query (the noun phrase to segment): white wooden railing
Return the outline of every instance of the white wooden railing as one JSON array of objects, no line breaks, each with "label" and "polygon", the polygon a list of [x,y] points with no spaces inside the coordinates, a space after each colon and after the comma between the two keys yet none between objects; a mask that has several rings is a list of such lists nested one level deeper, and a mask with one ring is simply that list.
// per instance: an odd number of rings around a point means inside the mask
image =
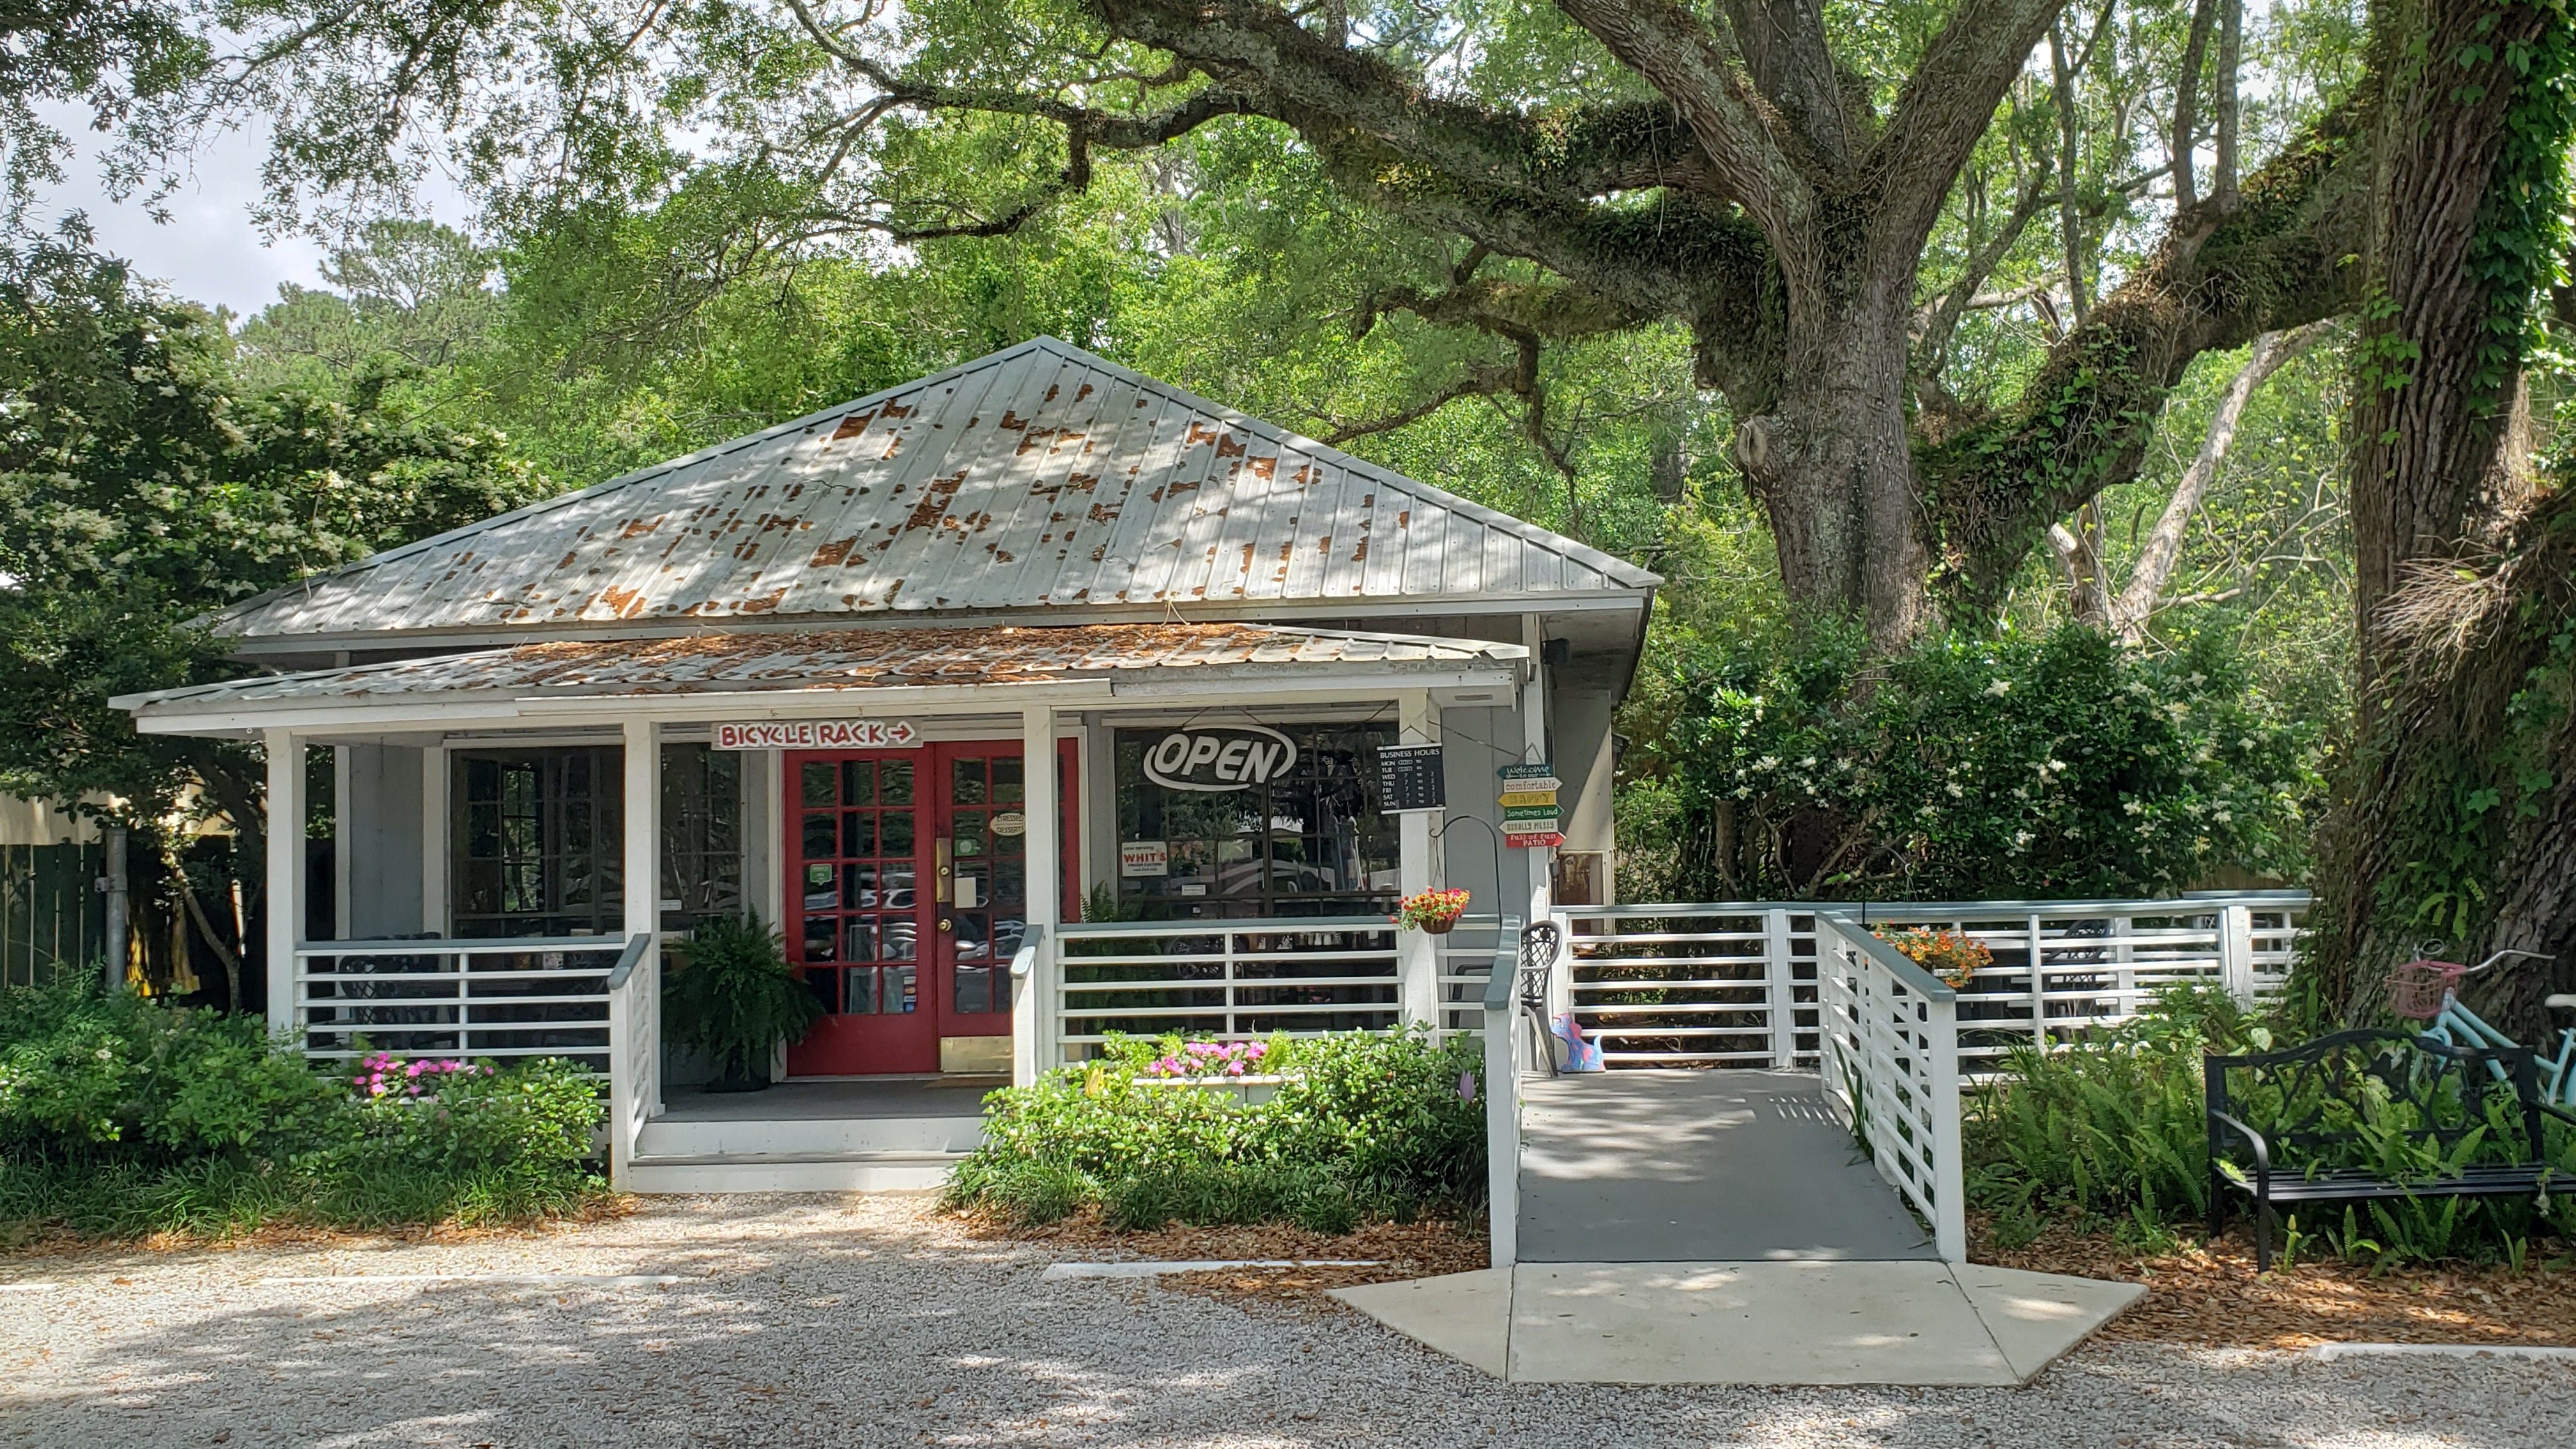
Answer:
[{"label": "white wooden railing", "polygon": [[612,1043],[637,1039],[615,1030],[607,981],[631,943],[615,937],[400,939],[301,943],[295,950],[293,1010],[308,1056],[344,1060],[371,1051],[481,1059],[560,1057],[581,1060],[600,1073],[611,1070]]},{"label": "white wooden railing", "polygon": [[1489,1166],[1489,1267],[1510,1268],[1517,1260],[1517,1225],[1521,1132],[1520,1077],[1546,1043],[1530,1043],[1514,1004],[1521,923],[1519,917],[1505,917],[1495,923],[1494,942],[1487,955],[1477,1000],[1483,1054]]},{"label": "white wooden railing", "polygon": [[1571,946],[1571,1007],[1612,1065],[1805,1066],[1818,1060],[1818,910],[1834,910],[1878,931],[1924,926],[1963,932],[1983,942],[1995,957],[1959,995],[1960,1051],[1969,1071],[1986,1069],[2013,1044],[2060,1045],[2079,1029],[2128,1020],[2165,987],[2195,981],[2223,987],[2248,1002],[2278,991],[2305,927],[2307,892],[2199,893],[2169,900],[1909,903],[1671,903],[1559,909]]},{"label": "white wooden railing", "polygon": [[1395,927],[1383,916],[1081,923],[1059,927],[1051,962],[1059,977],[1052,995],[1057,1019],[1052,1041],[1058,1062],[1091,1057],[1109,1033],[1261,1036],[1279,1032],[1302,1036],[1394,1026],[1399,1018],[1399,958]]},{"label": "white wooden railing", "polygon": [[1819,1074],[1828,1106],[1865,1146],[1881,1174],[1933,1228],[1937,1251],[1948,1262],[1965,1262],[1966,1246],[1956,992],[1852,919],[1823,913],[1814,918],[1820,948],[1817,980]]},{"label": "white wooden railing", "polygon": [[1433,938],[1438,971],[1437,1015],[1431,1026],[1438,1037],[1481,1032],[1484,1028],[1487,990],[1495,963],[1516,959],[1520,917],[1463,916],[1447,935]]},{"label": "white wooden railing", "polygon": [[611,1184],[622,1189],[628,1185],[629,1169],[646,1123],[661,1111],[658,1046],[660,1041],[658,962],[652,959],[653,936],[639,933],[629,939],[603,983],[608,999],[610,1044],[609,1107],[606,1124]]}]

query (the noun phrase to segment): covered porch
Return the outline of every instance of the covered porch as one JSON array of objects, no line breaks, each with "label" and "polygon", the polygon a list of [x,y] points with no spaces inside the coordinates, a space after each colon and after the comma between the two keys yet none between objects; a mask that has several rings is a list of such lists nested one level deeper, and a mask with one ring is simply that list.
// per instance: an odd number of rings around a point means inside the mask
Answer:
[{"label": "covered porch", "polygon": [[[1550,851],[1504,848],[1499,770],[1544,758],[1545,680],[1524,643],[1224,623],[745,632],[523,645],[261,677],[128,700],[143,731],[257,738],[269,757],[269,1016],[316,1055],[577,1056],[607,1079],[612,1176],[634,1190],[927,1187],[972,1143],[979,1090],[1092,1054],[1109,1031],[1307,1034],[1412,1021],[1445,1031],[1476,1028],[1499,918],[1546,911]],[[724,1099],[698,1092],[702,1071],[664,1048],[660,983],[697,918],[748,911],[783,930],[788,958],[826,1007],[816,1031],[772,1065],[785,1088]],[[1436,745],[1447,810],[1380,811],[1379,748]],[[1385,917],[1395,897],[1437,885],[1467,886],[1479,917],[1448,937],[1394,932]],[[309,749],[330,749],[333,828],[322,871],[306,838]],[[1086,897],[1109,919],[1082,924]]]}]

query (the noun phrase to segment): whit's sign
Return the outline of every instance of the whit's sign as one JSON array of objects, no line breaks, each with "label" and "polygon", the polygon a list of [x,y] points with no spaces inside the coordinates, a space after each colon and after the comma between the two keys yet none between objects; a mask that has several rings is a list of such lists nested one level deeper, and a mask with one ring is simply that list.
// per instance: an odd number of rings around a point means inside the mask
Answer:
[{"label": "whit's sign", "polygon": [[919,747],[923,739],[919,730],[910,720],[786,720],[718,724],[714,729],[713,748],[724,750],[787,749],[894,749]]}]

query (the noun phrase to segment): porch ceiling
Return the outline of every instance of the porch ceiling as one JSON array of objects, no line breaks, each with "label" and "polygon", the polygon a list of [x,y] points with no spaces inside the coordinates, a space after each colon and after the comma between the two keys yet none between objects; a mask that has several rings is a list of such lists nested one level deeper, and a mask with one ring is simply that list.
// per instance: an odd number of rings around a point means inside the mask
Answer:
[{"label": "porch ceiling", "polygon": [[542,643],[375,664],[264,676],[117,698],[147,731],[183,732],[194,722],[233,728],[301,715],[317,707],[476,709],[511,715],[523,704],[701,696],[844,696],[852,691],[957,691],[1093,684],[1104,694],[1181,669],[1212,688],[1237,689],[1261,680],[1322,684],[1361,673],[1387,683],[1390,673],[1422,688],[1462,675],[1514,670],[1529,654],[1524,646],[1500,642],[1219,623],[935,629],[848,629],[804,633],[704,634],[678,638]]}]

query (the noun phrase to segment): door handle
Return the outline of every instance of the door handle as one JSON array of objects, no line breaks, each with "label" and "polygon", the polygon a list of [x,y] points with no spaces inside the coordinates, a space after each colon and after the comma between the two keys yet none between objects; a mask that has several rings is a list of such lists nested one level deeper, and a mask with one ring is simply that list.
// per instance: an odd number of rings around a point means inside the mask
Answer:
[{"label": "door handle", "polygon": [[942,932],[952,931],[952,919],[943,917],[937,921],[937,929]]}]

